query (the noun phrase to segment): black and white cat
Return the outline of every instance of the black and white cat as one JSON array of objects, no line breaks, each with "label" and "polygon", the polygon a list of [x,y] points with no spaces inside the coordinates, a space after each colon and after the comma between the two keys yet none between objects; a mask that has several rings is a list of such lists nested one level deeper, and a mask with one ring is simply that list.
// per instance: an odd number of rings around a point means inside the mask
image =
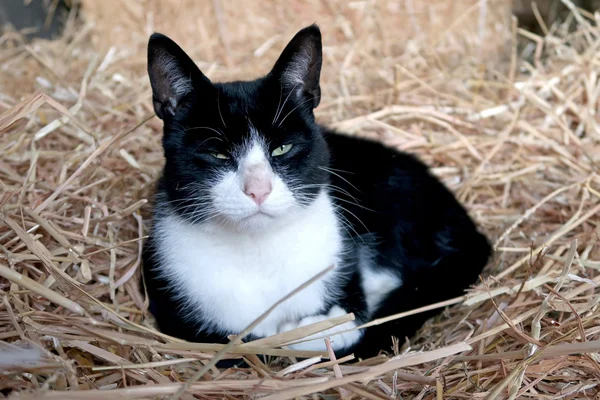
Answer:
[{"label": "black and white cat", "polygon": [[[321,33],[315,24],[297,32],[267,76],[251,81],[212,83],[176,43],[161,34],[151,35],[147,59],[155,112],[164,122],[163,144],[166,164],[158,185],[153,229],[144,251],[144,276],[154,315],[162,332],[191,341],[226,342],[228,335],[238,333],[280,299],[330,265],[336,267],[325,276],[285,302],[251,332],[252,339],[264,337],[351,312],[357,320],[332,329],[332,334],[372,320],[457,296],[478,278],[490,255],[491,247],[453,195],[415,157],[389,149],[378,143],[337,134],[317,124],[312,111],[320,102]],[[332,346],[339,355],[353,351],[363,358],[391,348],[393,336],[402,339],[413,334],[434,311],[372,327],[332,336]],[[291,346],[298,349],[325,350],[324,340],[320,339]]]}]

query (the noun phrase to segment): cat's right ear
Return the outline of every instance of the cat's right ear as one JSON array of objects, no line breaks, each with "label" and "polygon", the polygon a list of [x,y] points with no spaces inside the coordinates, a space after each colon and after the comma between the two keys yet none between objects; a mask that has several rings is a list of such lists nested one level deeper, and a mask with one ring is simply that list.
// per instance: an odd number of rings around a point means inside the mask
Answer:
[{"label": "cat's right ear", "polygon": [[306,102],[311,104],[312,108],[316,108],[320,101],[321,92],[319,83],[322,63],[322,45],[321,32],[317,25],[313,24],[299,31],[292,39],[285,48],[270,73],[270,76],[276,77],[284,87]]},{"label": "cat's right ear", "polygon": [[166,36],[159,33],[155,33],[150,36],[148,47],[148,70],[153,96],[153,104],[156,115],[162,119],[175,115],[177,109],[183,105],[187,96],[195,91],[212,86],[209,80],[199,69],[186,53],[172,40]]}]

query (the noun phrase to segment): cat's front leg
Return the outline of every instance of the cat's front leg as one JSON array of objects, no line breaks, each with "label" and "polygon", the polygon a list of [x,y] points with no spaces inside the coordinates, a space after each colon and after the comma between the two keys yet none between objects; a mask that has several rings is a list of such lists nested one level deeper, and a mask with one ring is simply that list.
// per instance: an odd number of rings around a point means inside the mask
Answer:
[{"label": "cat's front leg", "polygon": [[[310,336],[302,340],[314,338],[316,339],[290,345],[288,347],[295,350],[316,351],[326,351],[326,346],[323,338],[330,337],[332,348],[336,351],[349,348],[358,343],[362,335],[362,331],[356,330],[335,335],[335,333],[348,330],[357,327],[356,321],[351,321]],[[279,329],[279,333],[285,332],[308,325],[348,314],[344,309],[338,306],[333,306],[327,314],[323,314],[305,317],[297,321],[287,322],[280,325]]]}]

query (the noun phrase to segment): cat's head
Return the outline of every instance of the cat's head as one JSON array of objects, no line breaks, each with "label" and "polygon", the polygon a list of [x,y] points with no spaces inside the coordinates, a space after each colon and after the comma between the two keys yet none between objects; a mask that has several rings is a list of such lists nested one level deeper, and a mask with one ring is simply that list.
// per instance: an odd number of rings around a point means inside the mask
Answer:
[{"label": "cat's head", "polygon": [[322,58],[321,34],[318,26],[312,25],[298,32],[284,50],[272,69],[266,76],[253,81],[212,83],[175,42],[161,34],[151,35],[148,47],[148,67],[156,115],[164,121],[163,145],[166,161],[162,182],[163,207],[168,207],[190,222],[224,229],[247,230],[263,229],[274,223],[293,217],[300,210],[310,205],[328,182],[326,168],[329,162],[329,153],[320,128],[315,122],[313,110],[320,102],[319,80]]}]

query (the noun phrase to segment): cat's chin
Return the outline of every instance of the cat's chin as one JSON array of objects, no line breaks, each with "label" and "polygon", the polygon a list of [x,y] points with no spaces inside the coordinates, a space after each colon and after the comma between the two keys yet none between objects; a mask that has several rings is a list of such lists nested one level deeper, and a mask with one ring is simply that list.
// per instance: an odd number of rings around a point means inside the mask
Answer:
[{"label": "cat's chin", "polygon": [[276,216],[267,213],[263,211],[258,211],[246,217],[245,217],[237,222],[237,224],[242,230],[246,230],[251,231],[262,229],[268,227],[276,222],[277,218]]},{"label": "cat's chin", "polygon": [[284,218],[280,216],[262,211],[257,211],[246,216],[240,217],[239,216],[233,217],[222,216],[202,224],[204,229],[208,231],[221,231],[226,230],[241,233],[251,233],[263,231],[274,227],[281,223]]}]

